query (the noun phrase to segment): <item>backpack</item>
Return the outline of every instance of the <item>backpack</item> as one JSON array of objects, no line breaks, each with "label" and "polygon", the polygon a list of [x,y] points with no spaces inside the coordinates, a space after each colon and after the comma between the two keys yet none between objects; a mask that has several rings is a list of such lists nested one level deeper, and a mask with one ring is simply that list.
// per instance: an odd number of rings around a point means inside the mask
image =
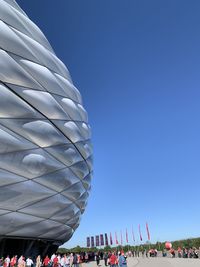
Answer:
[{"label": "backpack", "polygon": [[122,264],[126,264],[126,259],[123,255]]}]

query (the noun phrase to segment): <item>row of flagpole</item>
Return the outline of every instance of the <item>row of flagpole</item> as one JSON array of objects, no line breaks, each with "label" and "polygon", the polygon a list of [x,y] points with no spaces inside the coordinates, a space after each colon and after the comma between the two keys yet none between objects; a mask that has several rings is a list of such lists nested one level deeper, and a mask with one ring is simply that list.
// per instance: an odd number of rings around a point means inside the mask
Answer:
[{"label": "row of flagpole", "polygon": [[[94,243],[96,243],[96,247],[101,246],[114,245],[113,238],[112,239],[112,234],[110,231],[110,237],[109,235],[110,243],[108,239],[108,235],[107,233],[94,236],[88,237],[87,238],[87,247],[95,247],[95,245]],[[119,242],[117,232],[115,232],[115,244],[118,245],[123,245],[123,235],[121,230],[120,232],[120,236],[121,242]],[[147,238],[149,242],[151,238],[150,236],[150,233],[148,223],[146,223],[146,226]],[[138,225],[139,235],[140,241],[143,241],[143,239],[140,224]],[[125,237],[126,244],[129,244],[129,240],[128,231],[126,227],[126,239]],[[136,242],[134,232],[132,226],[132,239],[135,243],[135,240]],[[95,242],[94,241],[95,238]]]}]

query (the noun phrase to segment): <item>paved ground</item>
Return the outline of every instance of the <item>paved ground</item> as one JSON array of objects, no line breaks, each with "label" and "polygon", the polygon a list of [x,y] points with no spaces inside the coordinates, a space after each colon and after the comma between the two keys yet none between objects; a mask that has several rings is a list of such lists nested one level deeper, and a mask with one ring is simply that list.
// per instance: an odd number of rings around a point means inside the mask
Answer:
[{"label": "paved ground", "polygon": [[[158,257],[156,258],[147,258],[149,259],[143,258],[128,258],[128,267],[135,267],[133,266],[140,267],[200,267],[200,259],[182,259],[174,258],[176,259]],[[96,262],[92,262],[88,264],[83,264],[83,267],[97,267]],[[101,267],[104,267],[103,260],[101,263]]]},{"label": "paved ground", "polygon": [[200,266],[200,260],[198,259],[182,259],[174,258],[176,259],[166,258],[161,258],[157,257],[159,258],[152,258],[146,259],[138,258],[140,259],[129,258],[128,261],[128,267],[135,267],[133,266],[140,267],[195,267]]}]

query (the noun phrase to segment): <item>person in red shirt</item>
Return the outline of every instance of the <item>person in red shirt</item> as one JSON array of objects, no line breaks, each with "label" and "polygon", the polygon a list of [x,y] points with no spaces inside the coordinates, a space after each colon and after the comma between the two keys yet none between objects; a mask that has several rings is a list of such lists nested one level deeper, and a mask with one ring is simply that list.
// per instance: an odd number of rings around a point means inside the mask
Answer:
[{"label": "person in red shirt", "polygon": [[47,254],[43,262],[43,264],[45,267],[48,266],[48,265],[50,261],[50,259]]},{"label": "person in red shirt", "polygon": [[10,264],[11,267],[14,267],[16,265],[17,261],[17,256],[13,256],[11,259]]},{"label": "person in red shirt", "polygon": [[172,258],[175,258],[175,251],[172,247],[170,251]]},{"label": "person in red shirt", "polygon": [[109,261],[111,267],[115,267],[117,263],[117,258],[114,252],[112,252],[112,256],[111,254]]},{"label": "person in red shirt", "polygon": [[178,247],[178,257],[181,258],[182,256],[182,251],[180,247]]},{"label": "person in red shirt", "polygon": [[58,267],[58,259],[57,254],[56,256],[53,260],[53,267]]}]

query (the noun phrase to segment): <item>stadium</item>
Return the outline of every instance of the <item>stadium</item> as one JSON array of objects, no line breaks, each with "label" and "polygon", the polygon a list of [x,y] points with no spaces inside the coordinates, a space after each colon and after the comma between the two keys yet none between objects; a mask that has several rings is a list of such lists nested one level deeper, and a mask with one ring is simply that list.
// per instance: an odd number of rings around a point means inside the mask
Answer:
[{"label": "stadium", "polygon": [[33,23],[15,1],[2,0],[0,11],[0,255],[34,255],[54,252],[62,244],[70,239],[79,225],[81,216],[84,212],[91,187],[92,163],[92,153],[90,128],[86,111],[82,105],[81,95],[74,85],[67,68],[56,56],[47,39],[37,26]]}]

